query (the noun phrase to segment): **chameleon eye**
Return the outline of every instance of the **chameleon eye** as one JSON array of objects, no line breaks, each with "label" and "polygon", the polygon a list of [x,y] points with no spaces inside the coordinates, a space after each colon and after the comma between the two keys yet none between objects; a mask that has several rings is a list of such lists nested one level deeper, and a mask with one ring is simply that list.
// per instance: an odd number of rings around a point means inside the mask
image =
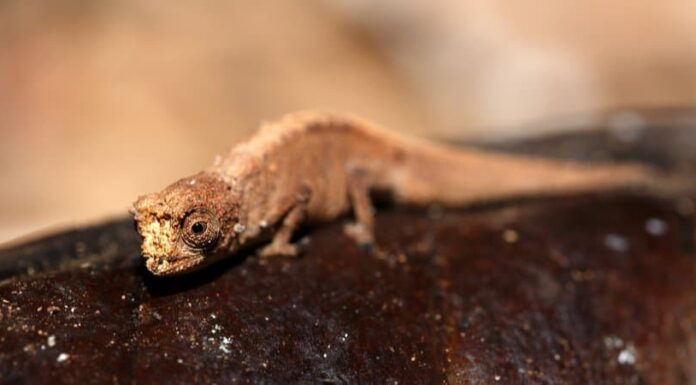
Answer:
[{"label": "chameleon eye", "polygon": [[191,231],[195,234],[200,235],[200,234],[204,233],[207,228],[207,223],[202,221],[199,221],[194,223],[191,227]]},{"label": "chameleon eye", "polygon": [[206,211],[194,211],[187,216],[184,220],[182,228],[182,236],[185,243],[192,248],[205,250],[214,247],[219,239],[220,233],[220,229],[219,222],[215,216]]}]

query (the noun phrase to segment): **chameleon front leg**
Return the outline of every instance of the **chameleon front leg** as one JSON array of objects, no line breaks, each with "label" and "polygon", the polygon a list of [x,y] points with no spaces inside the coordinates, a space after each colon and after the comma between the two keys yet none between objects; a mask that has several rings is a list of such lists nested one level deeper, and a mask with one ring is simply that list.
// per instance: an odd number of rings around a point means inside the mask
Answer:
[{"label": "chameleon front leg", "polygon": [[294,257],[299,254],[298,247],[290,242],[294,232],[301,224],[306,217],[307,213],[307,207],[311,194],[311,190],[307,185],[302,185],[296,196],[294,205],[287,211],[279,227],[273,236],[272,241],[258,252],[259,256],[265,258],[272,256],[281,256]]},{"label": "chameleon front leg", "polygon": [[274,235],[271,242],[262,248],[258,253],[259,257],[266,258],[273,256],[277,256],[294,257],[298,255],[298,247],[290,242],[294,232],[300,225],[306,216],[306,202],[299,202],[291,208],[284,218],[280,226]]},{"label": "chameleon front leg", "polygon": [[372,250],[374,246],[374,213],[369,191],[369,186],[366,180],[366,173],[360,169],[355,169],[349,172],[348,185],[348,195],[354,214],[355,222],[346,225],[345,230],[346,234],[355,240],[361,248],[368,250]]}]

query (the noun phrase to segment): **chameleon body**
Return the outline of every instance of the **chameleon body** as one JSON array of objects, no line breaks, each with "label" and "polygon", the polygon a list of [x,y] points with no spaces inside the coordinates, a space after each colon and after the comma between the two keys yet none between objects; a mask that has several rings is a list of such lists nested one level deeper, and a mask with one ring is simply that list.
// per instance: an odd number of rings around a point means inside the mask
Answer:
[{"label": "chameleon body", "polygon": [[296,113],[264,126],[251,139],[238,145],[204,171],[176,182],[159,192],[140,197],[132,209],[138,231],[143,238],[142,249],[147,268],[156,275],[171,275],[194,270],[244,249],[266,243],[258,252],[263,257],[274,255],[296,255],[299,251],[291,242],[292,233],[303,223],[310,221],[328,221],[352,210],[356,222],[346,227],[347,233],[361,245],[372,246],[374,225],[371,194],[375,192],[387,193],[397,203],[424,205],[433,203],[460,206],[477,202],[540,194],[560,194],[612,188],[639,183],[651,178],[651,171],[636,165],[585,166],[573,163],[501,154],[480,150],[459,148],[395,135],[362,120],[329,114]]}]

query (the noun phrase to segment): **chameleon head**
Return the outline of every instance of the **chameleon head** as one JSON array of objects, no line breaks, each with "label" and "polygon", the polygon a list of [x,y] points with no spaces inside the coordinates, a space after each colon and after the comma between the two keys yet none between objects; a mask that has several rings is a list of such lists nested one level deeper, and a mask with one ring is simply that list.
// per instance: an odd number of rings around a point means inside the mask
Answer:
[{"label": "chameleon head", "polygon": [[140,197],[135,203],[132,210],[137,230],[142,237],[141,251],[146,260],[146,267],[155,275],[172,275],[187,272],[204,266],[235,250],[237,243],[235,229],[238,225],[238,202],[230,188],[222,179],[212,174],[204,172],[178,181],[159,192]]}]

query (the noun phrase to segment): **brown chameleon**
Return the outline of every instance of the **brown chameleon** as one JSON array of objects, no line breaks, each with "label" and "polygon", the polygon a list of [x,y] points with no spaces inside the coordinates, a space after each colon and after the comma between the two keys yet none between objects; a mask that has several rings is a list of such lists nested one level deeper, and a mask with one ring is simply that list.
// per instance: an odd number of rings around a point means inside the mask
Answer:
[{"label": "brown chameleon", "polygon": [[298,254],[297,246],[291,243],[292,234],[302,223],[332,220],[352,209],[355,221],[346,227],[347,233],[362,246],[372,246],[374,225],[371,197],[373,193],[387,194],[397,203],[424,205],[435,203],[458,206],[484,201],[542,194],[561,194],[618,187],[641,183],[652,178],[652,171],[636,165],[587,166],[573,163],[494,153],[480,150],[459,148],[395,135],[362,120],[337,115],[305,112],[288,115],[276,122],[264,125],[256,135],[235,147],[206,170],[178,181],[159,192],[140,197],[132,208],[138,231],[142,237],[142,251],[148,269],[156,275],[170,275],[191,271],[250,247],[264,245],[258,250],[261,257],[276,255],[293,256]]}]

